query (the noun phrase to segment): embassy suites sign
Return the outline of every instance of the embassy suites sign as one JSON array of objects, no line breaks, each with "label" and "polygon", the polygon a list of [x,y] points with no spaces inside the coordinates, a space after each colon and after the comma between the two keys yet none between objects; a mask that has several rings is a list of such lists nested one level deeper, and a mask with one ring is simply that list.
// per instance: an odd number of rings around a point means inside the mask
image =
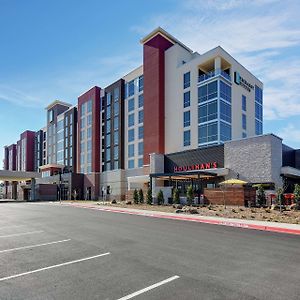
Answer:
[{"label": "embassy suites sign", "polygon": [[249,92],[254,89],[254,86],[241,76],[238,72],[234,72],[234,82],[238,85],[242,86],[244,88]]},{"label": "embassy suites sign", "polygon": [[213,169],[218,167],[218,166],[217,162],[207,162],[209,163],[192,164],[194,165],[184,166],[174,166],[174,172],[183,172],[187,171],[200,170]]}]

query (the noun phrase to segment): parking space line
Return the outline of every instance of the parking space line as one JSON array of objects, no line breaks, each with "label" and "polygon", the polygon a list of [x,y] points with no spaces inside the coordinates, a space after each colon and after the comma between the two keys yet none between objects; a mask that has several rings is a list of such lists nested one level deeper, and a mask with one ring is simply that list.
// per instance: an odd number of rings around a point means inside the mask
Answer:
[{"label": "parking space line", "polygon": [[13,251],[28,249],[49,245],[61,243],[66,242],[72,240],[70,239],[67,239],[63,240],[56,241],[45,243],[33,245],[26,246],[15,248],[10,249],[0,250],[0,253],[5,253]]},{"label": "parking space line", "polygon": [[14,228],[20,227],[24,227],[26,225],[11,225],[9,226],[5,226],[1,227],[0,225],[0,230]]},{"label": "parking space line", "polygon": [[179,278],[181,278],[177,275],[173,276],[164,280],[154,284],[150,286],[140,290],[128,295],[118,299],[119,300],[127,300],[135,297],[148,291],[156,288],[160,286],[170,282]]},{"label": "parking space line", "polygon": [[26,235],[38,233],[45,232],[43,231],[30,231],[32,232],[19,233],[7,235],[0,236],[0,238],[12,237]]},{"label": "parking space line", "polygon": [[105,253],[104,253],[93,256],[80,259],[66,262],[64,263],[54,265],[38,269],[22,273],[10,276],[0,278],[0,282],[16,278],[23,276],[28,275],[39,272],[56,268],[73,264],[89,260],[104,256],[108,255],[111,253],[109,252]]}]

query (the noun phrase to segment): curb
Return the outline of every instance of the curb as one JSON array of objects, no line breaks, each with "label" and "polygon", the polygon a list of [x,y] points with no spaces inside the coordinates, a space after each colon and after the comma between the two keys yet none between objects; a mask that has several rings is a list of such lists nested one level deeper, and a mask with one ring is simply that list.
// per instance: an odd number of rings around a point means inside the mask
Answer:
[{"label": "curb", "polygon": [[199,218],[183,216],[179,216],[175,215],[173,216],[165,214],[159,214],[147,213],[118,209],[105,208],[101,207],[96,207],[85,205],[65,203],[60,204],[66,206],[71,206],[80,208],[84,208],[103,211],[126,214],[143,216],[147,217],[156,218],[169,219],[187,221],[202,223],[217,225],[227,226],[232,227],[250,229],[264,231],[282,233],[297,235],[300,235],[300,229],[292,229],[281,227],[268,226],[252,224],[245,223],[234,221],[228,221]]}]

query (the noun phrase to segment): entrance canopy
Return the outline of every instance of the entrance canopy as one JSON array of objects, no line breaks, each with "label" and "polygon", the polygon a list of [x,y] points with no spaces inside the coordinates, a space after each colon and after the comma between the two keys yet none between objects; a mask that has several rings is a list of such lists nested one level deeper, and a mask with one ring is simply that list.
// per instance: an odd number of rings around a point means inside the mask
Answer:
[{"label": "entrance canopy", "polygon": [[0,170],[0,180],[3,181],[28,181],[32,179],[39,178],[41,178],[41,173],[35,172],[14,171],[5,170]]}]

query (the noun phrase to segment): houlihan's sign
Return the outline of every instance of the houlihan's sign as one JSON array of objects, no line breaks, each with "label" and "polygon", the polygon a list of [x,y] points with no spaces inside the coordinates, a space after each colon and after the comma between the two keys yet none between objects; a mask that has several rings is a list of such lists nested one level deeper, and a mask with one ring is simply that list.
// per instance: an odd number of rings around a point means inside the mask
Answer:
[{"label": "houlihan's sign", "polygon": [[238,72],[234,72],[234,82],[238,85],[242,86],[244,88],[249,92],[253,89],[254,89],[254,86],[245,79],[243,77],[242,78]]},{"label": "houlihan's sign", "polygon": [[210,163],[193,164],[195,165],[185,166],[175,166],[174,168],[174,172],[181,172],[197,170],[213,169],[218,167],[218,166],[217,162],[208,162]]}]

